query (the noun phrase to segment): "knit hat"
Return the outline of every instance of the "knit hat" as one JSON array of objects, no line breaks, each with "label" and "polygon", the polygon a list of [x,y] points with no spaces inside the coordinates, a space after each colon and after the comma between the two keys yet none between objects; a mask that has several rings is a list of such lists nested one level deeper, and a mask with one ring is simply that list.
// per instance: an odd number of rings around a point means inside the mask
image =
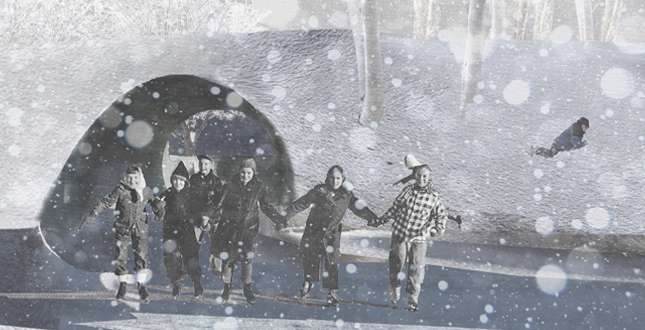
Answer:
[{"label": "knit hat", "polygon": [[397,184],[401,183],[405,184],[411,180],[414,179],[416,170],[422,167],[424,167],[430,170],[429,166],[427,164],[423,164],[416,159],[412,154],[409,154],[405,156],[404,161],[407,168],[412,170],[412,174],[394,183],[393,185],[397,185]]},{"label": "knit hat", "polygon": [[210,161],[213,162],[213,160],[209,157],[205,155],[199,155],[197,156],[198,160],[200,160],[205,159]]},{"label": "knit hat", "polygon": [[582,117],[578,119],[577,122],[578,125],[584,125],[588,128],[590,127],[589,124],[589,120],[587,118],[583,117]]},{"label": "knit hat", "polygon": [[184,161],[180,161],[180,162],[176,168],[173,172],[171,178],[176,178],[180,180],[182,180],[189,186],[190,184],[188,179],[189,177],[188,171],[183,162]]},{"label": "knit hat", "polygon": [[255,173],[257,172],[256,163],[253,158],[249,158],[244,160],[243,160],[241,164],[240,163],[240,168],[251,168],[254,172]]},{"label": "knit hat", "polygon": [[407,168],[409,169],[413,169],[416,167],[423,165],[423,164],[418,161],[412,154],[409,154],[405,156],[404,160]]}]

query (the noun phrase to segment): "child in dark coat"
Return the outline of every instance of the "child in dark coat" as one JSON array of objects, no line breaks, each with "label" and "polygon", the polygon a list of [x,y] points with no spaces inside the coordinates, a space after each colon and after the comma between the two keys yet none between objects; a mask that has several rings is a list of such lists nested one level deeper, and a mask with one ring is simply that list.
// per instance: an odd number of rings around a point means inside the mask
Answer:
[{"label": "child in dark coat", "polygon": [[176,299],[181,293],[182,282],[184,271],[188,274],[193,281],[195,296],[199,298],[203,296],[203,288],[200,282],[202,272],[198,255],[200,248],[194,228],[202,222],[195,223],[195,219],[191,199],[194,195],[188,179],[188,171],[181,161],[172,174],[171,179],[172,187],[161,193],[152,204],[154,214],[160,214],[155,221],[159,221],[162,217],[164,222],[163,231],[164,261],[167,271],[167,275],[173,286],[172,296]]},{"label": "child in dark coat", "polygon": [[281,217],[273,206],[268,203],[267,189],[263,182],[257,178],[257,168],[254,159],[245,159],[240,166],[239,176],[233,179],[225,185],[223,196],[218,203],[212,203],[203,216],[213,219],[214,215],[221,210],[221,216],[214,236],[210,238],[214,241],[212,252],[222,260],[221,280],[224,286],[221,296],[225,303],[230,298],[233,269],[238,261],[241,265],[241,280],[244,285],[243,293],[248,303],[254,304],[255,296],[251,288],[253,263],[255,255],[256,241],[260,225],[259,214],[260,210],[273,221],[279,221]]},{"label": "child in dark coat", "polygon": [[313,206],[309,214],[299,249],[299,254],[303,263],[304,282],[299,294],[300,299],[306,299],[313,286],[313,282],[320,281],[320,269],[321,259],[324,260],[324,268],[327,275],[323,277],[323,288],[328,289],[327,304],[333,306],[338,306],[340,299],[337,295],[338,287],[338,264],[340,257],[340,242],[342,226],[341,222],[348,209],[358,216],[362,217],[370,223],[379,219],[368,207],[360,204],[358,198],[343,185],[345,177],[341,166],[335,165],[328,170],[327,176],[324,184],[317,185],[306,194],[295,201],[286,209],[287,219]]},{"label": "child in dark coat", "polygon": [[[144,213],[146,205],[151,203],[154,199],[151,189],[146,184],[141,168],[137,166],[132,166],[127,169],[125,177],[113,191],[99,202],[79,226],[79,231],[94,221],[103,210],[116,207],[114,225],[116,245],[116,268],[115,273],[119,279],[120,285],[115,299],[120,300],[125,296],[127,283],[124,276],[128,274],[127,266],[128,248],[132,241],[135,263],[134,271],[137,273],[147,268],[147,253],[148,223],[147,214]],[[138,290],[142,300],[149,300],[149,295],[144,284],[138,282]]]}]

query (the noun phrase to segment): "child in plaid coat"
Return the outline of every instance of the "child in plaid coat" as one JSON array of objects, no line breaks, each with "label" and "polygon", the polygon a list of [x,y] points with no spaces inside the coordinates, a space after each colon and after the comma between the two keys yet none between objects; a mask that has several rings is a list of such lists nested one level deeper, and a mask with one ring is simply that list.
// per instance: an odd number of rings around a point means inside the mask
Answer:
[{"label": "child in plaid coat", "polygon": [[403,267],[408,259],[408,271],[406,291],[409,295],[408,302],[411,311],[419,310],[418,300],[425,273],[425,259],[427,247],[427,238],[441,234],[445,231],[447,218],[444,207],[440,202],[438,194],[434,189],[430,179],[430,170],[428,165],[418,163],[412,156],[413,163],[407,167],[413,168],[415,183],[407,186],[403,189],[387,212],[374,225],[379,225],[394,219],[392,227],[391,249],[389,256],[389,299],[394,305],[399,300]]}]

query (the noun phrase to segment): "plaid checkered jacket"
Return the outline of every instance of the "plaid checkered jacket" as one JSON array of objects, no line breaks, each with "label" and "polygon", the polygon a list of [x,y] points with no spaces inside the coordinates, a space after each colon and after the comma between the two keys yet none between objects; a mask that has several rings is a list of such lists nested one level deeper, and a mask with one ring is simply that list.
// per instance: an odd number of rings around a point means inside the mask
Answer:
[{"label": "plaid checkered jacket", "polygon": [[423,188],[413,184],[404,188],[395,200],[393,204],[381,218],[380,220],[383,224],[391,219],[394,219],[393,228],[393,236],[404,242],[409,242],[418,239],[424,239],[430,236],[430,229],[435,228],[440,235],[445,231],[447,217],[445,213],[445,209],[439,199],[438,193],[434,190],[430,184]]}]

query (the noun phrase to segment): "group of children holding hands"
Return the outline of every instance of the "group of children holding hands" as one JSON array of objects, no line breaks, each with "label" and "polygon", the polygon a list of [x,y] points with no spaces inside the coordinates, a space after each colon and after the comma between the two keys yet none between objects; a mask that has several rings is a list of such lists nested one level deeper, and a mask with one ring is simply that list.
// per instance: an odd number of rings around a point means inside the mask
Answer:
[{"label": "group of children holding hands", "polygon": [[[79,226],[79,231],[89,224],[105,209],[115,206],[118,211],[114,222],[116,245],[116,274],[121,282],[116,299],[122,299],[126,293],[127,257],[128,245],[132,242],[135,261],[134,272],[147,268],[147,248],[148,220],[144,212],[147,204],[151,206],[156,221],[163,219],[164,261],[175,297],[180,296],[183,276],[188,275],[192,280],[196,297],[202,297],[203,291],[198,254],[201,237],[206,232],[210,234],[211,247],[208,268],[222,279],[223,289],[221,295],[224,303],[230,299],[234,265],[241,263],[241,279],[244,286],[243,295],[251,306],[256,298],[251,286],[257,236],[260,228],[259,211],[263,213],[275,223],[277,230],[286,227],[289,218],[311,207],[298,252],[303,264],[304,281],[298,295],[299,299],[306,299],[315,283],[320,280],[320,263],[324,262],[322,286],[328,290],[327,301],[328,306],[338,306],[340,302],[338,295],[338,266],[340,255],[341,222],[348,209],[368,222],[369,226],[377,227],[393,220],[391,247],[389,258],[389,299],[394,305],[400,298],[401,278],[407,278],[408,305],[411,311],[419,310],[419,296],[425,272],[425,257],[428,238],[445,232],[447,214],[430,180],[430,168],[410,155],[405,157],[406,166],[414,172],[407,179],[414,178],[415,183],[405,187],[382,217],[378,217],[344,185],[345,177],[342,167],[335,165],[329,169],[324,183],[317,185],[282,211],[268,203],[267,188],[257,177],[257,165],[251,157],[240,162],[239,174],[223,185],[213,172],[213,160],[206,156],[199,156],[199,172],[190,176],[182,161],[171,175],[171,187],[155,197],[145,183],[141,167],[133,166],[127,169],[125,177],[109,195],[99,202]],[[138,290],[142,300],[150,299],[144,284],[138,282]],[[400,276],[407,260],[408,276]]]}]

